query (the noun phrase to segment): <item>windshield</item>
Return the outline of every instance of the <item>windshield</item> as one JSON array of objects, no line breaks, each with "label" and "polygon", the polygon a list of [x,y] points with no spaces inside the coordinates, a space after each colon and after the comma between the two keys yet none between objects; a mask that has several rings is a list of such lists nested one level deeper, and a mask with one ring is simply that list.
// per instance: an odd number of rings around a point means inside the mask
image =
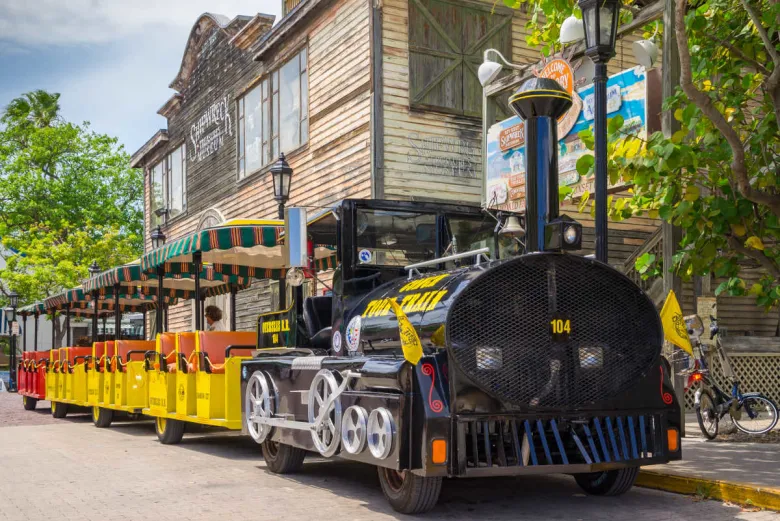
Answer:
[{"label": "windshield", "polygon": [[435,258],[436,248],[436,215],[413,212],[378,210],[359,210],[357,216],[357,263],[364,265],[402,266]]}]

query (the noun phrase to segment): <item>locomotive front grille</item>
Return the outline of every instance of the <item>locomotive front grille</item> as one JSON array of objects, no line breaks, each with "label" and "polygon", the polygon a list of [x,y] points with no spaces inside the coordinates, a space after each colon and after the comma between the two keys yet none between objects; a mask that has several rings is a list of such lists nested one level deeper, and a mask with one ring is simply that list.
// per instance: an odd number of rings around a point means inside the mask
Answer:
[{"label": "locomotive front grille", "polygon": [[581,257],[557,254],[530,254],[499,264],[476,278],[454,301],[447,317],[447,344],[456,366],[477,386],[511,408],[526,410],[569,410],[615,397],[635,384],[658,360],[662,343],[662,331],[658,315],[651,301],[626,277],[606,265]]},{"label": "locomotive front grille", "polygon": [[663,419],[661,414],[629,414],[624,416],[607,416],[587,418],[551,418],[541,419],[504,417],[471,419],[462,417],[458,422],[458,450],[464,470],[511,467],[540,467],[562,465],[589,465],[646,462],[663,456]]}]

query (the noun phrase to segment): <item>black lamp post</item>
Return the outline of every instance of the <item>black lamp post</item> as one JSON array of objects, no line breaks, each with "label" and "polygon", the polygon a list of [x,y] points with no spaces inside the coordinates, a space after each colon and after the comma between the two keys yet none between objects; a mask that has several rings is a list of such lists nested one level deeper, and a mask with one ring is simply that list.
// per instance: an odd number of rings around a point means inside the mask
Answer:
[{"label": "black lamp post", "polygon": [[586,43],[585,54],[591,58],[595,65],[594,82],[594,94],[595,180],[595,199],[596,209],[595,216],[596,238],[595,249],[596,259],[606,263],[608,259],[607,202],[607,186],[608,182],[607,161],[607,63],[614,56],[618,22],[621,0],[580,0],[579,4],[584,22]]},{"label": "black lamp post", "polygon": [[291,178],[293,171],[287,162],[283,153],[279,157],[277,161],[270,169],[272,175],[274,194],[274,198],[278,204],[279,219],[284,219],[284,210],[285,204],[289,198]]},{"label": "black lamp post", "polygon": [[[163,331],[163,305],[164,299],[163,295],[164,287],[164,264],[160,263],[157,267],[158,284],[157,309],[155,314],[156,322],[156,333],[159,334]],[[165,244],[166,238],[159,225],[152,231],[151,238],[152,248],[157,249],[161,247]]]},{"label": "black lamp post", "polygon": [[[99,308],[98,303],[98,291],[93,289],[92,293],[93,311],[94,311],[92,319],[92,341],[93,343],[98,341],[98,312]],[[102,271],[96,261],[94,261],[88,268],[90,279],[96,277]]]},{"label": "black lamp post", "polygon": [[14,392],[16,391],[17,368],[16,365],[16,338],[13,331],[13,326],[16,321],[16,312],[18,304],[18,295],[15,291],[11,291],[8,295],[9,299],[9,306],[6,310],[6,319],[9,325],[10,356],[9,363],[9,391]]}]

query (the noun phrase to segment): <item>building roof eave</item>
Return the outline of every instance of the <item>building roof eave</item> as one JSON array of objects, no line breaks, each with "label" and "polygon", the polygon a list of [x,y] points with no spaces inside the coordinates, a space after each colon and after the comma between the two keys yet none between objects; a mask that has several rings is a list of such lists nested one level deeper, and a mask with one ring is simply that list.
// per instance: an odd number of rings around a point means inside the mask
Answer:
[{"label": "building roof eave", "polygon": [[303,0],[293,9],[275,26],[262,38],[258,44],[253,57],[254,61],[263,61],[266,54],[276,45],[282,41],[305,20],[312,14],[330,4],[333,0]]},{"label": "building roof eave", "polygon": [[145,161],[147,157],[161,146],[169,141],[168,131],[164,129],[160,129],[138,150],[131,156],[130,165],[131,168],[139,168],[145,166]]}]

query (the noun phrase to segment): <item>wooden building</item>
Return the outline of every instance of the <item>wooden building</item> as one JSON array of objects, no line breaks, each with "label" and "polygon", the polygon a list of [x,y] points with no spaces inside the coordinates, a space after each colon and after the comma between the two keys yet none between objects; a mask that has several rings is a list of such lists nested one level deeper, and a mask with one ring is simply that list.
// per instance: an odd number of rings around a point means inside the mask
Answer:
[{"label": "wooden building", "polygon": [[[482,203],[482,90],[476,74],[486,48],[499,49],[512,63],[529,64],[539,60],[540,52],[526,45],[528,15],[488,0],[283,0],[283,19],[261,14],[232,18],[206,13],[196,20],[185,45],[180,69],[170,85],[175,93],[158,111],[169,123],[132,156],[132,165],[145,171],[145,234],[159,224],[169,239],[232,219],[277,217],[269,168],[282,151],[294,171],[289,204],[321,209],[345,197],[452,201]],[[643,218],[615,224],[611,245],[614,263],[622,263],[651,236],[660,223]],[[253,329],[256,314],[273,306],[271,289],[259,283],[238,295],[237,310],[227,309],[227,298],[218,302],[227,316],[235,311],[239,329]],[[629,44],[640,34],[624,36],[610,65],[610,73],[635,66]],[[170,309],[169,328],[174,331],[193,327],[191,302]],[[500,102],[496,120],[510,114],[505,104]],[[590,215],[574,215],[591,225]],[[592,244],[592,231],[586,230],[587,245]]]}]

